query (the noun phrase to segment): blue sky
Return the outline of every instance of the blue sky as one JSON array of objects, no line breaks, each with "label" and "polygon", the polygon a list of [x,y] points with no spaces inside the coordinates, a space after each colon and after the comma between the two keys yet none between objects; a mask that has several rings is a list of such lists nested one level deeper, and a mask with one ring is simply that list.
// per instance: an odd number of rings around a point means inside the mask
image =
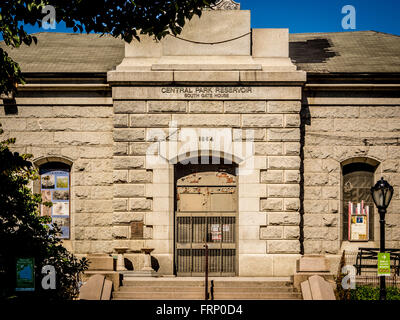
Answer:
[{"label": "blue sky", "polygon": [[[289,0],[241,0],[242,9],[251,10],[252,14],[252,28],[289,28],[290,33],[327,32],[361,31],[366,30],[371,30],[378,31],[400,35],[400,0]],[[356,30],[344,30],[342,27],[342,20],[345,15],[341,13],[342,9],[346,5],[352,5],[356,11]],[[45,30],[37,26],[25,26],[29,33],[44,31],[67,32],[73,32],[73,29],[67,29],[63,23],[59,23],[55,30]]]},{"label": "blue sky", "polygon": [[356,11],[356,31],[371,30],[378,31],[400,35],[400,0],[289,0],[269,1],[267,0],[241,0],[242,9],[248,9],[252,11],[252,28],[261,28],[288,27],[291,33],[322,32],[340,32],[347,31],[342,29],[342,20],[345,15],[341,13],[343,6],[348,5],[352,5]]}]

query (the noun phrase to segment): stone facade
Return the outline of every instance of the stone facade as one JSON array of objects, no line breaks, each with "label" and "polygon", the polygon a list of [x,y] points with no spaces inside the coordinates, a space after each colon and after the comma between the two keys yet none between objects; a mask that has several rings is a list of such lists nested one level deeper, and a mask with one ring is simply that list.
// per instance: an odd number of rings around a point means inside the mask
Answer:
[{"label": "stone facade", "polygon": [[95,252],[113,252],[111,223],[113,218],[113,172],[112,168],[113,138],[112,134],[113,126],[113,107],[96,98],[90,99],[89,104],[79,105],[69,99],[70,93],[65,93],[58,92],[58,96],[68,105],[64,106],[43,103],[39,95],[33,94],[30,104],[18,103],[17,113],[9,114],[5,108],[0,108],[0,121],[5,131],[5,137],[16,137],[16,143],[13,148],[16,152],[33,154],[36,166],[53,161],[59,161],[72,164],[71,177],[71,237],[72,241],[66,241],[67,247],[79,254],[83,254]]},{"label": "stone facade", "polygon": [[[155,247],[153,254],[160,262],[160,272],[173,274],[174,248],[174,158],[186,158],[178,150],[168,154],[167,161],[151,163],[148,151],[160,158],[156,141],[166,139],[173,131],[169,128],[172,124],[178,133],[186,129],[207,132],[210,137],[220,132],[228,135],[230,143],[246,143],[249,139],[253,149],[250,172],[243,173],[249,160],[244,159],[239,151],[233,150],[233,159],[239,167],[238,186],[238,234],[237,243],[238,275],[249,276],[253,274],[254,265],[264,265],[259,275],[283,275],[294,271],[295,261],[300,253],[299,206],[300,184],[300,129],[301,85],[305,80],[305,74],[295,69],[288,59],[288,48],[274,52],[277,57],[269,61],[262,61],[268,56],[259,39],[277,36],[267,32],[253,34],[253,43],[259,44],[252,55],[242,56],[243,45],[231,47],[229,54],[224,46],[212,48],[225,56],[213,56],[196,65],[199,46],[186,48],[185,64],[176,64],[169,48],[174,42],[166,40],[157,45],[159,53],[154,55],[152,64],[147,67],[149,56],[143,58],[144,49],[127,45],[125,58],[117,70],[108,73],[108,80],[113,89],[114,111],[114,144],[116,148],[114,155],[114,229],[135,220],[142,220],[146,228],[152,228],[152,238],[141,240],[118,239],[118,243],[134,250],[144,246]],[[208,29],[207,21],[212,21],[227,32],[226,36],[232,33],[227,22],[235,17],[243,33],[250,31],[247,12],[205,12],[205,19],[191,23],[182,36],[200,38],[200,34],[193,30]],[[222,159],[229,155],[223,150],[213,150],[208,146],[190,149],[212,155],[217,151]],[[282,268],[280,254],[286,254],[286,258],[292,261],[289,267]],[[141,48],[155,46],[145,39]],[[286,42],[287,31],[277,30]],[[216,22],[215,16],[224,17],[226,21]],[[178,138],[178,147],[183,143]],[[153,71],[155,65],[160,71]]]},{"label": "stone facade", "polygon": [[[395,87],[385,84],[379,90],[369,91],[365,83],[349,88],[348,84],[329,84],[298,70],[289,58],[288,29],[257,29],[250,33],[250,15],[248,11],[219,11],[205,11],[201,20],[194,18],[185,28],[181,36],[193,43],[170,37],[156,43],[151,38],[143,38],[140,44],[125,44],[125,59],[102,79],[91,79],[94,83],[73,78],[62,88],[47,78],[41,81],[41,90],[29,85],[22,86],[14,101],[4,100],[0,113],[0,118],[6,137],[16,137],[15,151],[33,154],[36,167],[54,161],[63,162],[71,166],[71,234],[65,245],[79,256],[96,253],[114,254],[117,247],[129,248],[126,256],[138,271],[143,265],[141,248],[154,248],[152,254],[159,264],[158,274],[174,275],[176,253],[175,240],[176,180],[175,163],[189,159],[195,152],[224,159],[231,158],[238,168],[237,196],[236,276],[291,276],[296,270],[296,262],[302,254],[323,254],[337,262],[343,249],[355,250],[359,246],[378,246],[379,233],[368,243],[343,241],[343,166],[354,162],[375,163],[375,181],[382,176],[394,186],[395,192],[387,217],[387,247],[400,247],[400,220],[398,214],[400,206],[400,147],[398,143],[400,127],[400,98]],[[224,136],[233,147],[229,152],[220,145],[199,142],[184,149],[183,132],[194,133],[203,140]],[[380,224],[375,213],[375,229]],[[242,152],[249,145],[251,154]],[[230,38],[236,40],[214,44]],[[336,271],[333,263],[330,271]]]},{"label": "stone facade", "polygon": [[[381,99],[382,92],[356,91],[351,93],[337,92],[324,92],[323,97],[320,90],[306,92],[307,104],[303,105],[303,120],[305,133],[304,142],[304,250],[305,254],[338,254],[342,249],[355,250],[361,243],[350,243],[342,239],[343,223],[343,177],[342,169],[343,165],[353,162],[375,162],[377,166],[375,173],[375,182],[382,177],[392,184],[395,190],[386,218],[386,246],[392,248],[398,248],[400,244],[398,239],[399,231],[399,181],[400,147],[397,142],[400,122],[400,100],[395,92],[385,91],[385,99]],[[379,247],[379,216],[376,211],[374,218],[374,240],[368,242],[365,246]],[[344,94],[346,99],[341,98]]]}]

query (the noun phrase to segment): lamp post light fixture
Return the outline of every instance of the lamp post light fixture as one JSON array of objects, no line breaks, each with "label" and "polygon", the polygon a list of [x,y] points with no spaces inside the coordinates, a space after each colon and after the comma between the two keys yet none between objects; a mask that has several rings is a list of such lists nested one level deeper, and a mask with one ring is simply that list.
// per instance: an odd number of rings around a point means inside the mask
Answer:
[{"label": "lamp post light fixture", "polygon": [[[389,205],[393,195],[394,190],[392,186],[382,177],[375,185],[375,186],[371,188],[371,192],[373,200],[378,210],[380,218],[380,253],[385,253],[385,216],[387,208]],[[386,289],[385,276],[380,276],[380,300],[386,300]]]}]

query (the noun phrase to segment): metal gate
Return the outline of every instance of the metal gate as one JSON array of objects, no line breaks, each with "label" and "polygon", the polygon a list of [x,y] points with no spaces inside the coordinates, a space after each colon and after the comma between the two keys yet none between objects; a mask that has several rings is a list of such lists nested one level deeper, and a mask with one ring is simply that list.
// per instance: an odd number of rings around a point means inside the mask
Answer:
[{"label": "metal gate", "polygon": [[176,247],[175,262],[178,276],[203,276],[205,271],[205,243],[208,243],[209,276],[234,276],[236,272],[236,230],[237,208],[237,180],[234,166],[218,165],[176,165],[176,198],[175,227],[176,233],[175,237]]}]

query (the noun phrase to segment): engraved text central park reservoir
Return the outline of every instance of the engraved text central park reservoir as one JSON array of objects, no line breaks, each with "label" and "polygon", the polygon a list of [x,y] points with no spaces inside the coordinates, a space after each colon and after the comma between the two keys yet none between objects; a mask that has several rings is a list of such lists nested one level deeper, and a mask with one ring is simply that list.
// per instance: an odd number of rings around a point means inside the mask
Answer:
[{"label": "engraved text central park reservoir", "polygon": [[164,95],[176,95],[178,94],[183,95],[184,98],[194,99],[195,98],[229,98],[231,94],[237,95],[244,94],[252,94],[252,87],[162,87],[160,92]]}]

